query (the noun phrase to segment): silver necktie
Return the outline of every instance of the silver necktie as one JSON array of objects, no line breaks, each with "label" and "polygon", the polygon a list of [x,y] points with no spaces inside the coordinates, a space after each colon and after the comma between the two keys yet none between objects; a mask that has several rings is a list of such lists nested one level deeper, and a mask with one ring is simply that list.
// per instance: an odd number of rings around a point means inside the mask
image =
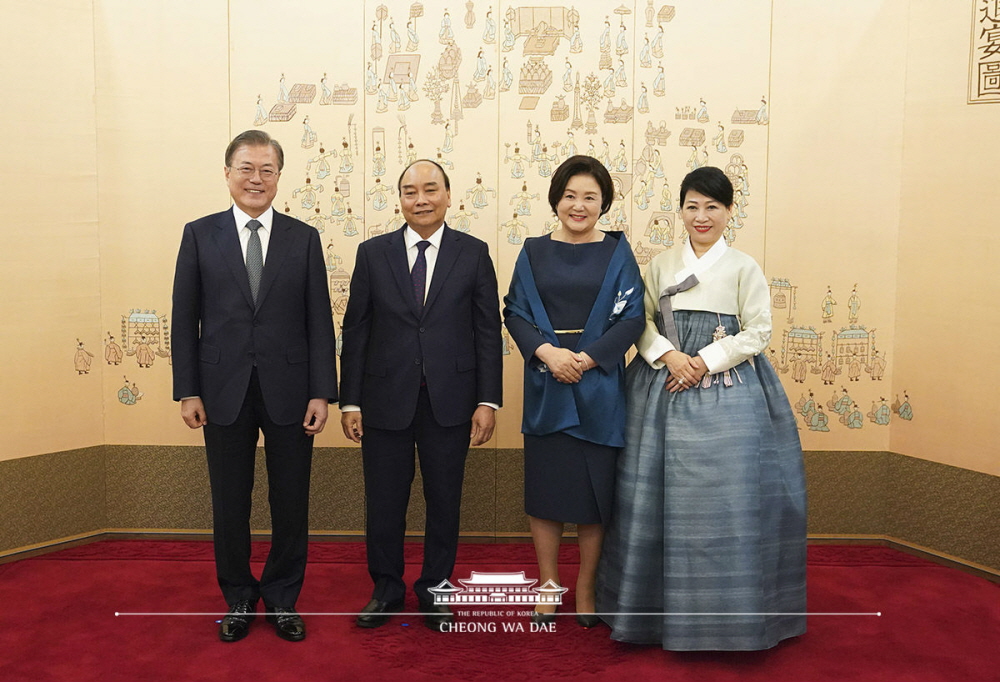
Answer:
[{"label": "silver necktie", "polygon": [[262,224],[258,221],[254,219],[249,221],[246,226],[251,232],[247,246],[246,265],[250,289],[255,306],[256,305],[261,281],[263,266],[263,261],[262,248],[258,231]]}]

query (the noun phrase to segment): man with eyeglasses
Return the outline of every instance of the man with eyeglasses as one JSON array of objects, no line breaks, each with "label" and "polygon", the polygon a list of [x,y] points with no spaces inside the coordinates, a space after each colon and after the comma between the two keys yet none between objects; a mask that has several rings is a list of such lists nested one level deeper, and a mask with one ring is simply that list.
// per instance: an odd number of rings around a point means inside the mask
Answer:
[{"label": "man with eyeglasses", "polygon": [[[305,624],[294,609],[305,575],[308,534],[308,500],[313,438],[325,428],[329,403],[338,399],[335,360],[335,342],[323,252],[317,231],[299,220],[275,211],[271,206],[284,160],[281,146],[264,131],[252,130],[239,134],[225,150],[225,175],[234,206],[185,225],[178,257],[173,288],[173,359],[174,399],[181,401],[181,417],[190,428],[203,428],[212,496],[216,575],[229,608],[218,629],[221,641],[234,642],[246,637],[262,597],[268,620],[282,639],[299,641],[305,638]],[[263,432],[271,517],[271,548],[259,581],[250,570],[250,517],[256,443]]]}]

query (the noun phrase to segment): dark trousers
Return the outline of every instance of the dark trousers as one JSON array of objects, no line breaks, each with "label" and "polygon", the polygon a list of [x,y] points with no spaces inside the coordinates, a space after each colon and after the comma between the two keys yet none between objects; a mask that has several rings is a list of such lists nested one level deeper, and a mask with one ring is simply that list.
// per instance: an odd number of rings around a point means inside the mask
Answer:
[{"label": "dark trousers", "polygon": [[[255,369],[241,410],[234,424],[222,426],[212,424],[210,411],[204,432],[213,506],[214,546],[218,581],[227,603],[262,597],[268,607],[294,607],[304,579],[308,542],[308,502],[313,438],[306,435],[301,424],[277,425],[268,416]],[[271,547],[260,580],[255,578],[250,569],[250,519],[256,448],[259,432],[263,432],[268,478],[272,533]]]},{"label": "dark trousers", "polygon": [[462,486],[470,436],[471,422],[454,427],[443,427],[435,420],[426,389],[422,387],[414,419],[408,428],[400,430],[384,430],[365,426],[362,447],[366,500],[366,541],[369,572],[374,582],[373,598],[393,602],[405,596],[403,546],[410,489],[415,473],[414,445],[419,456],[426,510],[424,561],[421,575],[414,585],[414,590],[420,600],[433,601],[433,596],[427,590],[450,578],[454,566],[457,549]]}]

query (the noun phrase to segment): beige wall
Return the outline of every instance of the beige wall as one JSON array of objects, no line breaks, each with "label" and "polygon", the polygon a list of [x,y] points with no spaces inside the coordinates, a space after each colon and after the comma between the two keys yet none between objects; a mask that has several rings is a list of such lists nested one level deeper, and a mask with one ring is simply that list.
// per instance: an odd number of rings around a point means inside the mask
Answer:
[{"label": "beige wall", "polygon": [[901,226],[897,301],[897,361],[895,391],[921,395],[926,416],[905,429],[893,430],[890,446],[893,451],[1000,476],[993,401],[1000,372],[996,360],[996,335],[1000,327],[1000,309],[995,300],[997,277],[995,267],[1000,254],[998,171],[1000,104],[966,104],[971,12],[970,4],[939,1],[914,3],[910,13],[906,75],[903,171],[901,177]]},{"label": "beige wall", "polygon": [[[0,42],[9,56],[0,72],[0,90],[6,94],[0,120],[7,135],[0,154],[0,183],[3,187],[5,218],[0,233],[0,354],[3,364],[0,386],[0,444],[0,460],[99,444],[104,440],[101,390],[103,359],[100,329],[101,280],[94,77],[93,13],[90,0],[6,3],[0,25]],[[90,359],[89,373],[76,372],[77,340],[83,342],[83,370]]]},{"label": "beige wall", "polygon": [[[138,3],[125,0],[94,0],[96,47],[94,62],[96,76],[101,264],[101,331],[121,339],[122,318],[134,310],[167,316],[168,330],[174,262],[183,225],[196,217],[222,209],[228,200],[223,173],[225,147],[231,137],[229,129],[227,6],[224,2]],[[200,444],[202,435],[184,428],[172,398],[169,358],[157,356],[150,368],[138,368],[135,356],[126,356],[120,366],[106,367],[102,390],[107,444]],[[126,378],[145,394],[135,405],[124,406],[116,397]]]},{"label": "beige wall", "polygon": [[[799,418],[807,450],[889,450],[989,473],[999,472],[988,456],[987,383],[999,374],[989,360],[997,317],[986,300],[991,282],[985,259],[967,259],[968,243],[988,258],[998,239],[984,228],[998,207],[987,159],[996,158],[997,105],[965,105],[971,11],[954,3],[850,0],[831,6],[785,0],[745,2],[675,2],[676,17],[665,26],[666,94],[652,96],[653,68],[639,65],[646,3],[638,0],[623,18],[612,11],[622,3],[578,2],[585,51],[571,54],[567,40],[546,60],[554,80],[535,111],[523,111],[517,90],[524,38],[509,53],[502,50],[504,4],[491,4],[499,35],[492,46],[481,39],[487,3],[477,0],[475,28],[464,27],[465,7],[451,3],[452,28],[464,53],[459,80],[464,95],[482,47],[497,79],[504,57],[515,75],[512,90],[465,112],[454,141],[454,211],[479,172],[497,194],[472,223],[472,232],[491,243],[503,292],[518,250],[496,226],[510,219],[512,195],[521,188],[504,157],[505,143],[526,144],[526,120],[539,126],[544,141],[566,143],[569,122],[551,122],[549,109],[560,88],[565,58],[583,75],[600,72],[597,44],[605,15],[628,26],[627,83],[613,99],[637,102],[639,83],[649,88],[650,111],[625,124],[599,124],[598,134],[576,131],[575,145],[626,142],[631,165],[643,153],[645,123],[665,121],[673,134],[661,151],[666,179],[675,193],[691,150],[676,144],[683,127],[702,127],[711,141],[719,121],[730,131],[732,110],[756,108],[767,97],[770,124],[744,127],[753,194],[736,245],[760,259],[768,277],[785,278],[798,288],[794,321],[776,309],[773,349],[780,356],[783,331],[815,327],[827,352],[833,335],[849,327],[848,300],[855,285],[862,301],[856,324],[871,333],[889,365],[881,382],[864,373],[852,383],[844,370],[830,386],[812,371],[799,383],[788,366],[782,377],[793,404],[813,392],[820,405],[847,389],[862,411],[908,392],[916,418],[848,430],[831,414],[828,432],[814,432]],[[76,3],[18,3],[1,30],[24,64],[0,73],[0,85],[21,97],[5,113],[15,134],[0,158],[14,219],[4,231],[0,344],[4,365],[3,459],[98,444],[198,444],[200,435],[183,428],[170,397],[170,367],[162,338],[153,367],[139,368],[133,355],[115,367],[102,362],[107,333],[119,338],[123,317],[134,311],[157,318],[159,332],[169,328],[170,284],[182,223],[227,206],[221,156],[231,134],[254,125],[255,101],[274,105],[281,73],[292,83],[346,83],[359,90],[356,106],[301,105],[292,121],[261,125],[283,141],[288,158],[275,208],[309,216],[292,192],[304,182],[306,164],[319,150],[300,145],[305,114],[327,148],[340,145],[351,113],[357,128],[351,204],[371,228],[388,218],[362,196],[373,184],[375,128],[384,128],[388,169],[381,181],[394,186],[401,123],[420,156],[435,156],[444,127],[429,125],[430,105],[419,81],[420,97],[407,111],[376,112],[377,97],[364,92],[375,3],[276,5],[264,2],[136,3],[123,0],[90,0]],[[515,351],[506,361],[507,397],[494,447],[519,448],[519,362]],[[420,81],[444,50],[437,38],[445,2],[428,1],[419,22]],[[660,199],[661,179],[648,209],[627,196],[625,214],[634,246],[656,250],[644,230]],[[525,180],[540,195],[525,222],[535,236],[550,216],[543,196],[548,183],[532,164]],[[350,271],[358,237],[347,238],[331,220],[323,236]],[[405,47],[409,2],[385,2]],[[677,107],[697,105],[707,100],[710,122],[675,120]],[[72,370],[77,337],[95,357],[89,376]],[[123,405],[116,396],[126,379],[145,395],[135,405]],[[821,306],[828,286],[837,302],[831,322],[823,322]],[[334,427],[317,440],[320,446],[345,444]],[[735,150],[722,154],[706,144],[710,163],[724,165]],[[61,26],[59,50],[42,39]],[[954,359],[937,349],[962,347]],[[331,184],[319,204],[328,211]]]}]

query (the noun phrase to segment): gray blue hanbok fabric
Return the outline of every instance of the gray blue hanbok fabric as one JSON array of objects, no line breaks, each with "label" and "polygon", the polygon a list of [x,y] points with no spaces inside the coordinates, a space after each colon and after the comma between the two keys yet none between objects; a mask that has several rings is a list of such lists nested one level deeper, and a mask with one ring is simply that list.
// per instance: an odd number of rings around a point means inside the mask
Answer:
[{"label": "gray blue hanbok fabric", "polygon": [[[775,371],[762,353],[710,377],[710,383],[675,393],[664,391],[668,368],[655,369],[640,355],[626,369],[626,445],[618,459],[615,500],[598,573],[597,610],[611,627],[613,640],[636,643],[656,643],[669,650],[761,650],[806,631],[806,501],[801,448],[793,413]],[[730,337],[741,331],[737,316],[699,310],[673,310],[677,349],[693,356],[713,342],[713,334],[720,325]]]}]

